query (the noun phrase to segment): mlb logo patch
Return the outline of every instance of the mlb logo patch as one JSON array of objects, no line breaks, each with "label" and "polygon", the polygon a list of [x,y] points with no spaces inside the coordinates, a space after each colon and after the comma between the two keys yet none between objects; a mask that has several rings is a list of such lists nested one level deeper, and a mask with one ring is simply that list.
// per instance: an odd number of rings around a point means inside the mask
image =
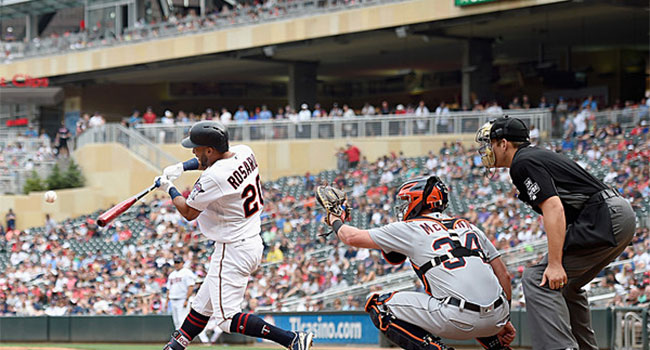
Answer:
[{"label": "mlb logo patch", "polygon": [[189,197],[190,200],[194,200],[199,193],[201,193],[205,192],[205,191],[202,186],[202,185],[198,180],[194,185]]},{"label": "mlb logo patch", "polygon": [[529,178],[527,178],[524,182],[525,185],[527,189],[527,193],[530,200],[533,201],[537,198],[537,193],[539,193],[540,189],[539,185],[535,182],[533,181]]}]

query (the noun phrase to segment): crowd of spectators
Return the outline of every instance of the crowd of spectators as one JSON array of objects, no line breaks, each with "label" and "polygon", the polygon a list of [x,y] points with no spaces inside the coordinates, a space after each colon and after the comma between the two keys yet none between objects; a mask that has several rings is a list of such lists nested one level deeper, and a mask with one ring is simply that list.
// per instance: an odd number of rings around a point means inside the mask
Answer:
[{"label": "crowd of spectators", "polygon": [[592,132],[596,125],[595,113],[605,111],[621,111],[622,115],[629,114],[632,119],[647,119],[650,106],[650,100],[644,98],[636,102],[627,100],[623,106],[619,102],[606,106],[602,103],[597,103],[592,96],[581,99],[566,99],[562,97],[551,103],[543,96],[533,105],[527,95],[523,95],[524,104],[520,104],[517,96],[504,108],[496,100],[485,102],[476,100],[471,107],[461,105],[457,102],[449,103],[441,100],[435,107],[428,106],[426,101],[420,100],[417,104],[405,103],[390,103],[386,100],[381,101],[377,107],[368,102],[362,106],[334,103],[328,108],[319,102],[311,106],[303,102],[298,110],[288,105],[273,110],[266,105],[254,106],[239,105],[234,111],[225,106],[217,109],[209,108],[199,112],[165,109],[159,116],[150,105],[143,114],[136,108],[131,115],[123,119],[125,123],[132,126],[140,124],[158,124],[167,125],[191,123],[202,120],[218,120],[227,125],[254,121],[277,120],[304,121],[323,118],[342,118],[384,116],[391,115],[433,116],[438,117],[438,124],[447,125],[449,113],[453,111],[478,112],[493,115],[502,115],[505,110],[522,110],[534,108],[547,108],[557,113],[557,126],[563,128],[564,134],[585,133]]},{"label": "crowd of spectators", "polygon": [[[186,222],[172,207],[167,196],[156,195],[150,204],[137,207],[130,219],[115,223],[109,230],[98,229],[91,216],[56,223],[51,217],[43,228],[20,231],[0,227],[0,249],[4,249],[6,267],[0,275],[0,315],[109,314],[113,315],[163,313],[170,311],[164,296],[165,281],[175,254],[184,255],[187,266],[200,278],[205,276],[211,244],[200,235],[195,222]],[[362,295],[339,299],[330,304],[311,301],[313,296],[331,288],[372,281],[382,275],[410,269],[408,262],[397,266],[387,264],[376,251],[347,247],[337,243],[335,238],[319,239],[308,233],[321,218],[309,189],[325,181],[325,175],[307,175],[288,178],[284,185],[306,189],[295,196],[287,195],[277,181],[265,183],[265,209],[261,234],[266,246],[264,268],[251,278],[246,297],[246,309],[251,310],[264,306],[285,311],[284,300],[293,297],[302,297],[297,310],[358,309],[362,307]],[[396,154],[390,154],[371,162],[360,153],[358,162],[339,170],[332,182],[349,191],[354,214],[360,226],[372,227],[392,222],[391,204],[397,181],[425,174],[437,174],[449,185],[453,201],[468,201],[469,205],[450,206],[450,214],[463,216],[478,224],[498,248],[509,253],[530,250],[535,242],[544,238],[543,222],[515,199],[515,191],[501,172],[491,181],[485,180],[475,148],[457,142],[450,142],[421,162]],[[650,143],[647,126],[632,129],[636,136],[608,134],[605,138],[571,136],[576,146],[569,151],[559,142],[544,144],[558,152],[564,152],[577,159],[586,167],[599,173],[639,210],[643,210],[646,198],[650,197]],[[619,258],[625,262],[593,283],[592,292],[613,292],[616,296],[607,300],[613,305],[646,305],[650,296],[650,235],[648,227],[639,227],[634,242]],[[534,259],[509,266],[514,277],[515,307],[524,306],[519,280],[525,264],[535,262],[541,255],[541,251]],[[99,241],[120,248],[110,253],[102,249],[79,251],[74,243]],[[12,213],[13,219],[11,228],[20,218],[20,213]],[[324,233],[325,226],[317,224],[316,233]],[[414,278],[414,289],[423,288]]]},{"label": "crowd of spectators", "polygon": [[52,143],[48,135],[42,131],[38,134],[33,127],[29,127],[21,137],[0,141],[0,194],[7,193],[22,193],[22,181],[28,177],[35,170],[45,174],[58,156],[58,149]]},{"label": "crowd of spectators", "polygon": [[30,170],[34,169],[35,165],[40,162],[54,159],[57,153],[56,149],[52,149],[49,137],[44,134],[8,141],[10,142],[0,142],[0,175],[9,175],[15,170]]},{"label": "crowd of spectators", "polygon": [[242,24],[250,24],[292,16],[313,14],[316,9],[344,9],[348,6],[358,6],[364,3],[372,4],[367,0],[334,0],[304,1],[282,0],[224,2],[221,7],[216,7],[203,16],[199,16],[194,8],[185,9],[181,8],[174,9],[160,20],[148,13],[147,18],[139,18],[132,27],[116,30],[114,17],[87,24],[83,18],[79,18],[79,24],[71,26],[67,31],[51,32],[47,35],[35,37],[30,40],[23,35],[19,37],[13,27],[8,26],[0,44],[4,44],[0,53],[0,57],[9,60],[33,55],[55,53],[71,50],[81,50],[172,36],[187,33],[218,30]]}]

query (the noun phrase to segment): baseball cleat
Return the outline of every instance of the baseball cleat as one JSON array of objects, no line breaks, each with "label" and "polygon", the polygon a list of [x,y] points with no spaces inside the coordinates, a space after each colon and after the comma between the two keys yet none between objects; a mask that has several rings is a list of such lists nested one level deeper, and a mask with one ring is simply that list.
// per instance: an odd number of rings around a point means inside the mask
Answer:
[{"label": "baseball cleat", "polygon": [[314,334],[307,332],[296,332],[296,336],[293,341],[288,350],[308,350],[312,349],[313,340]]},{"label": "baseball cleat", "polygon": [[170,340],[165,346],[162,350],[183,350],[189,345],[191,341],[185,337],[177,330],[175,330],[172,334],[172,336]]}]

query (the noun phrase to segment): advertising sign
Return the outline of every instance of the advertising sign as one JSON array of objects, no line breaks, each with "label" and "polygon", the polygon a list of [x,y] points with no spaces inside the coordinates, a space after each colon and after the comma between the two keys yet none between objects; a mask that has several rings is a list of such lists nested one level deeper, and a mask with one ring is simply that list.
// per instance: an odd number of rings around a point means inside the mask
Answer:
[{"label": "advertising sign", "polygon": [[264,319],[268,322],[287,330],[311,332],[315,334],[315,342],[319,344],[377,344],[379,337],[379,331],[373,324],[368,315],[364,313],[353,313],[347,314],[343,313],[329,314],[296,314],[286,313],[284,314],[273,314],[265,315]]}]

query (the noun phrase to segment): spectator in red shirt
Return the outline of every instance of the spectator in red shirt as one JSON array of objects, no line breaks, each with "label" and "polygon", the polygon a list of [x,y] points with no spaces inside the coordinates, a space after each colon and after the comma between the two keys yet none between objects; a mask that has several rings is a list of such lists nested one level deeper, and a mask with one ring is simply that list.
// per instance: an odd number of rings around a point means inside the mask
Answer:
[{"label": "spectator in red shirt", "polygon": [[359,162],[360,158],[360,151],[357,147],[350,144],[347,144],[347,149],[345,152],[347,156],[349,168],[356,168]]},{"label": "spectator in red shirt", "polygon": [[143,116],[144,123],[147,124],[151,124],[156,122],[156,118],[157,118],[156,114],[153,111],[151,106],[147,107],[146,111]]},{"label": "spectator in red shirt", "polygon": [[118,240],[120,241],[124,241],[129,239],[132,237],[132,233],[130,229],[126,228],[123,229],[119,231]]}]

